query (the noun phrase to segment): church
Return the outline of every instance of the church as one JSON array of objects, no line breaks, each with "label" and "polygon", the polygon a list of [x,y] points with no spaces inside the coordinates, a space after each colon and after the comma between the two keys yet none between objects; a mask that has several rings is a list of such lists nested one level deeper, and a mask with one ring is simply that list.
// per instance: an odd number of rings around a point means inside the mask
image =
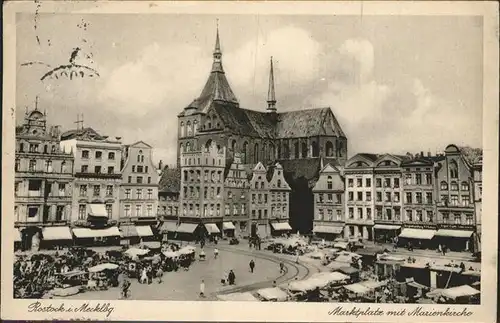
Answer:
[{"label": "church", "polygon": [[263,105],[262,109],[249,109],[242,107],[231,87],[223,67],[220,37],[217,29],[212,67],[205,85],[199,96],[184,108],[178,117],[177,163],[179,167],[181,152],[199,151],[215,142],[219,149],[226,149],[226,168],[231,166],[235,154],[239,154],[242,163],[249,173],[260,162],[265,166],[274,165],[278,162],[282,165],[285,177],[292,190],[290,198],[290,224],[295,231],[311,232],[314,209],[312,187],[318,178],[322,165],[330,164],[340,166],[344,165],[347,159],[347,138],[330,107],[288,111],[281,111],[275,93],[275,83],[272,57],[270,62],[269,85],[267,96],[267,105]]}]

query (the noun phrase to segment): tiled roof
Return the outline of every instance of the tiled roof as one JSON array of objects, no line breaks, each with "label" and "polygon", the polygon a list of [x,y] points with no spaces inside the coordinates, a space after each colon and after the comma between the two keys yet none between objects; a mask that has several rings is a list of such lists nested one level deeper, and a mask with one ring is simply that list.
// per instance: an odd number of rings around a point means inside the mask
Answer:
[{"label": "tiled roof", "polygon": [[274,127],[270,118],[265,113],[238,108],[230,105],[214,103],[214,108],[226,127],[228,127],[233,133],[243,135],[265,138],[274,138]]},{"label": "tiled roof", "polygon": [[159,183],[159,191],[166,192],[176,193],[180,192],[181,172],[179,168],[167,168],[162,172]]},{"label": "tiled roof", "polygon": [[205,112],[211,105],[212,101],[222,101],[227,103],[231,103],[237,105],[238,101],[232,90],[226,77],[224,73],[219,71],[215,71],[210,73],[209,77],[199,97],[194,101],[190,105],[190,107],[195,107],[199,111]]},{"label": "tiled roof", "polygon": [[310,183],[314,182],[318,179],[321,168],[321,162],[319,158],[309,158],[307,159],[298,159],[284,160],[280,161],[283,167],[285,179],[292,189],[298,185],[305,182]]},{"label": "tiled roof", "polygon": [[[276,138],[289,138],[306,137],[318,135],[321,133],[324,120],[330,111],[330,108],[319,108],[315,109],[300,110],[280,113],[278,115],[278,122],[276,128]],[[342,130],[335,117],[333,117],[334,123],[334,130],[337,136],[346,137]]]},{"label": "tiled roof", "polygon": [[75,138],[81,136],[81,135],[90,134],[94,135],[94,139],[98,140],[102,140],[106,138],[102,136],[96,131],[90,127],[85,127],[87,128],[69,130],[61,134],[61,140],[67,140]]},{"label": "tiled roof", "polygon": [[380,154],[364,153],[361,153],[357,154],[373,162],[374,161],[378,159],[381,155]]}]

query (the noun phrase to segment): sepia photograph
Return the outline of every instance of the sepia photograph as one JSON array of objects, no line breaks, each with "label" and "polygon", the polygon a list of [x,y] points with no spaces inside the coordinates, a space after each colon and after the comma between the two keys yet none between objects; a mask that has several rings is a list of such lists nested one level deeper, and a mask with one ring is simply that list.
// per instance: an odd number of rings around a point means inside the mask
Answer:
[{"label": "sepia photograph", "polygon": [[[3,124],[11,123],[12,134],[3,136],[3,156],[12,156],[8,166],[2,166],[4,210],[2,220],[2,250],[11,253],[8,273],[13,289],[1,291],[14,301],[35,302],[23,311],[37,312],[43,302],[95,301],[93,311],[110,312],[115,301],[125,301],[123,311],[136,301],[228,302],[279,303],[326,303],[325,316],[376,315],[378,305],[416,304],[414,316],[423,315],[429,305],[443,316],[455,316],[479,306],[495,293],[484,294],[485,284],[496,284],[496,255],[482,256],[485,244],[496,243],[496,210],[483,211],[483,169],[498,166],[498,117],[491,99],[486,100],[485,17],[478,14],[336,14],[332,11],[309,13],[196,11],[153,10],[162,4],[141,5],[148,10],[115,13],[84,3],[79,10],[53,10],[59,5],[38,0],[22,3],[22,9],[12,14],[10,30],[15,34],[11,66],[11,105],[4,105]],[[483,154],[490,154],[491,164],[483,166]],[[497,204],[494,186],[489,206]],[[365,311],[353,314],[352,305]]]}]

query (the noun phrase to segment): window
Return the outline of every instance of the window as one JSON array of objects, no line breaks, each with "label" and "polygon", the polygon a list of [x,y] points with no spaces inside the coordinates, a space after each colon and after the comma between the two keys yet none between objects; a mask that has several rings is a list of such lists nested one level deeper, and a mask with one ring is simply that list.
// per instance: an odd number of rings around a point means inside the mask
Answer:
[{"label": "window", "polygon": [[106,188],[106,196],[112,196],[113,194],[113,185],[107,185]]},{"label": "window", "polygon": [[376,200],[377,202],[381,202],[382,200],[382,194],[381,192],[377,192],[376,195]]},{"label": "window", "polygon": [[348,187],[353,187],[353,183],[354,183],[353,179],[348,179]]},{"label": "window", "polygon": [[463,195],[462,198],[462,206],[469,206],[470,202],[470,197],[467,195]]},{"label": "window", "polygon": [[432,174],[428,173],[425,174],[426,180],[426,184],[428,185],[432,185]]},{"label": "window", "polygon": [[390,221],[392,221],[392,209],[388,209],[390,208],[386,209],[386,219]]},{"label": "window", "polygon": [[81,172],[84,173],[88,173],[88,165],[82,165],[81,168]]},{"label": "window", "polygon": [[327,179],[327,187],[330,191],[333,187],[333,185],[332,176],[328,176]]},{"label": "window", "polygon": [[100,174],[101,172],[101,166],[95,166],[94,172],[97,174]]},{"label": "window", "polygon": [[15,196],[17,196],[19,192],[19,188],[20,184],[19,182],[15,182]]},{"label": "window", "polygon": [[243,204],[241,206],[241,214],[244,215],[246,214],[246,206],[247,205]]},{"label": "window", "polygon": [[422,174],[416,174],[415,177],[416,185],[422,185]]},{"label": "window", "polygon": [[124,209],[125,217],[130,217],[131,213],[130,214],[131,209],[130,205],[124,205]]},{"label": "window", "polygon": [[444,213],[442,214],[443,222],[448,222],[449,220],[449,213]]},{"label": "window", "polygon": [[469,184],[466,182],[462,182],[461,185],[461,190],[464,191],[469,191]]},{"label": "window", "polygon": [[93,188],[93,196],[95,197],[99,197],[100,195],[100,185],[94,185]]},{"label": "window", "polygon": [[416,195],[416,203],[418,204],[422,204],[423,200],[422,202],[422,194],[421,192],[417,192]]},{"label": "window", "polygon": [[410,222],[413,221],[413,217],[412,210],[406,210],[406,220]]},{"label": "window", "polygon": [[115,167],[112,166],[108,167],[108,174],[114,174],[114,168]]},{"label": "window", "polygon": [[19,151],[22,152],[24,152],[24,144],[22,143],[20,143],[19,147]]},{"label": "window", "polygon": [[30,160],[29,163],[29,171],[31,171],[32,172],[36,170],[36,160]]},{"label": "window", "polygon": [[331,221],[333,220],[333,210],[329,209],[328,210],[328,220]]},{"label": "window", "polygon": [[363,219],[363,208],[359,208],[358,207],[357,212],[358,219]]},{"label": "window", "polygon": [[66,173],[66,162],[64,161],[62,161],[61,166],[61,173]]},{"label": "window", "polygon": [[113,218],[112,217],[112,205],[110,204],[106,204],[105,209],[106,207],[106,212],[109,219]]},{"label": "window", "polygon": [[399,192],[395,192],[394,195],[394,200],[395,202],[399,202],[400,200],[400,194]]},{"label": "window", "polygon": [[126,199],[130,199],[131,191],[131,189],[125,189],[125,197]]},{"label": "window", "polygon": [[401,212],[400,208],[395,208],[394,212],[395,220],[398,221],[399,221],[401,216]]},{"label": "window", "polygon": [[115,153],[113,152],[109,152],[108,155],[108,160],[114,160],[115,158]]},{"label": "window", "polygon": [[136,178],[138,184],[142,184],[143,182],[143,177],[141,176],[137,176],[137,180]]},{"label": "window", "polygon": [[394,188],[398,188],[400,187],[400,183],[399,178],[394,178]]},{"label": "window", "polygon": [[448,186],[447,182],[443,181],[440,183],[440,189],[443,190],[448,190]]},{"label": "window", "polygon": [[97,160],[101,160],[102,158],[102,152],[100,151],[96,151],[95,153],[95,157]]},{"label": "window", "polygon": [[268,201],[268,194],[264,194],[264,203],[267,203]]},{"label": "window", "polygon": [[153,216],[152,211],[152,205],[147,205],[147,216],[149,217]]},{"label": "window", "polygon": [[412,185],[412,175],[410,174],[406,174],[405,177],[405,185]]},{"label": "window", "polygon": [[137,189],[136,192],[136,199],[138,199],[138,200],[142,199],[142,189]]},{"label": "window", "polygon": [[79,195],[83,197],[83,196],[87,196],[87,185],[80,185],[79,190]]},{"label": "window", "polygon": [[349,219],[353,219],[354,217],[354,210],[353,208],[349,208],[348,211],[348,213]]},{"label": "window", "polygon": [[372,179],[368,178],[366,180],[366,187],[369,187],[367,188],[371,187],[371,180]]},{"label": "window", "polygon": [[89,157],[89,151],[87,150],[82,150],[81,154],[81,158],[84,159],[88,159]]},{"label": "window", "polygon": [[452,160],[450,163],[449,167],[450,173],[450,177],[455,179],[458,178],[458,166],[456,161]]},{"label": "window", "polygon": [[357,187],[362,187],[362,178],[358,178],[356,184],[357,182]]},{"label": "window", "polygon": [[433,222],[433,211],[429,210],[426,211],[427,217],[427,222]]},{"label": "window", "polygon": [[[281,180],[278,179],[277,182],[277,187],[281,187]],[[262,184],[263,184],[263,183],[262,182]]]},{"label": "window", "polygon": [[413,193],[409,192],[407,193],[406,194],[406,203],[411,204],[412,204],[412,194]]},{"label": "window", "polygon": [[342,219],[342,211],[340,210],[336,210],[336,219],[337,221],[341,221]]},{"label": "window", "polygon": [[128,183],[131,183],[132,181],[132,176],[128,176]]},{"label": "window", "polygon": [[138,165],[137,167],[137,171],[138,173],[142,173],[143,171],[143,166]]},{"label": "window", "polygon": [[366,201],[371,201],[372,199],[371,192],[366,192]]},{"label": "window", "polygon": [[471,225],[475,224],[473,222],[473,215],[471,214],[467,214],[466,217],[466,225]]},{"label": "window", "polygon": [[229,215],[230,214],[229,211],[230,213],[229,205],[227,204],[225,204],[225,215]]},{"label": "window", "polygon": [[58,195],[62,197],[64,197],[66,192],[66,184],[64,183],[59,183],[58,190]]},{"label": "window", "polygon": [[324,215],[324,211],[323,209],[319,209],[318,212],[318,220],[321,221],[323,220]]},{"label": "window", "polygon": [[16,172],[19,171],[20,167],[20,161],[21,160],[17,159],[15,161],[15,170]]},{"label": "window", "polygon": [[327,195],[327,200],[330,202],[334,201],[333,200],[333,194],[329,193]]},{"label": "window", "polygon": [[151,177],[148,177],[147,182],[149,184],[151,184]]},{"label": "window", "polygon": [[390,192],[386,192],[385,195],[385,202],[390,202],[391,200],[391,194]]},{"label": "window", "polygon": [[56,208],[56,219],[54,220],[58,221],[62,221],[64,216],[64,206],[58,205]]},{"label": "window", "polygon": [[52,161],[49,160],[45,162],[45,171],[49,173],[53,172],[52,171]]},{"label": "window", "polygon": [[377,178],[376,181],[376,187],[378,188],[382,187],[382,182],[380,178]]},{"label": "window", "polygon": [[342,204],[342,194],[336,194],[336,204]]},{"label": "window", "polygon": [[385,178],[384,181],[384,187],[388,188],[391,187],[391,178]]},{"label": "window", "polygon": [[450,200],[450,204],[453,206],[458,206],[459,204],[459,200],[458,195],[451,195]]},{"label": "window", "polygon": [[363,192],[357,192],[357,201],[362,201],[363,199]]},{"label": "window", "polygon": [[151,200],[153,197],[153,189],[148,189],[147,194],[148,197],[147,198]]},{"label": "window", "polygon": [[418,221],[422,222],[423,220],[423,211],[421,210],[417,210],[416,213],[416,221]]},{"label": "window", "polygon": [[348,192],[348,199],[349,201],[353,201],[354,199],[354,193],[352,192]]},{"label": "window", "polygon": [[457,224],[461,224],[461,215],[459,214],[454,214],[454,223]]},{"label": "window", "polygon": [[458,191],[458,183],[454,181],[452,181],[450,187],[452,191]]},{"label": "window", "polygon": [[[136,205],[136,217],[141,217],[142,215],[142,210],[141,205]],[[186,208],[183,209],[186,210]]]},{"label": "window", "polygon": [[80,220],[84,220],[86,217],[86,206],[85,204],[81,204],[79,205],[78,214],[78,219]]}]

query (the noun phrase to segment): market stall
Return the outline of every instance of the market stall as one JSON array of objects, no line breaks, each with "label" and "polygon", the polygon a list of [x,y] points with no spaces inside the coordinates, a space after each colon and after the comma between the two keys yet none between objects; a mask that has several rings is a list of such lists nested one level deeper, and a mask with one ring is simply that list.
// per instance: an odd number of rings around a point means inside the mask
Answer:
[{"label": "market stall", "polygon": [[216,296],[221,300],[224,301],[259,301],[259,299],[254,296],[249,292],[245,292],[241,293],[234,293]]},{"label": "market stall", "polygon": [[273,287],[275,288],[266,288],[257,290],[256,293],[257,297],[262,301],[272,301],[276,302],[281,301],[285,301],[289,299],[289,295],[284,291],[277,287]]}]

